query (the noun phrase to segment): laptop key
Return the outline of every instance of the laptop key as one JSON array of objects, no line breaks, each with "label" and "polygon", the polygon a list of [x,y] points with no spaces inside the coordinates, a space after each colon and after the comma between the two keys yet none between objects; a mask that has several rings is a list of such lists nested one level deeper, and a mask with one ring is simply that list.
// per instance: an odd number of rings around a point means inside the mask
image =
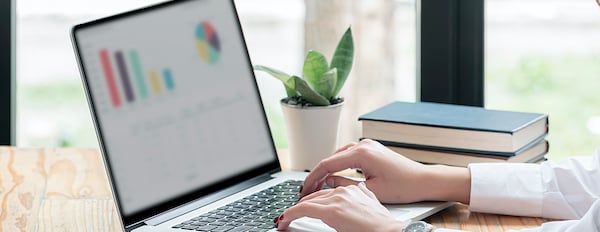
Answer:
[{"label": "laptop key", "polygon": [[215,222],[213,222],[208,225],[215,226],[224,226],[225,224],[225,222],[219,221]]},{"label": "laptop key", "polygon": [[203,225],[205,226],[196,226],[194,229],[197,231],[210,231],[218,227],[214,226],[208,225]]},{"label": "laptop key", "polygon": [[272,223],[264,223],[258,226],[258,228],[267,229],[269,229],[274,228],[275,224],[271,222]]},{"label": "laptop key", "polygon": [[173,227],[190,230],[205,231],[266,231],[273,228],[272,218],[280,215],[283,211],[296,203],[298,199],[298,194],[299,186],[304,182],[300,181],[287,181],[234,202],[202,215],[200,215]]},{"label": "laptop key", "polygon": [[197,227],[196,226],[190,225],[183,225],[177,228],[188,230],[193,230]]},{"label": "laptop key", "polygon": [[243,224],[246,226],[255,227],[262,225],[260,224],[262,223],[257,222],[251,222]]},{"label": "laptop key", "polygon": [[232,228],[234,229],[227,231],[230,232],[245,232],[251,229],[252,229],[252,227],[244,226],[238,226],[240,227]]},{"label": "laptop key", "polygon": [[231,230],[235,228],[232,226],[221,226],[217,228],[210,231],[217,232],[226,232]]}]

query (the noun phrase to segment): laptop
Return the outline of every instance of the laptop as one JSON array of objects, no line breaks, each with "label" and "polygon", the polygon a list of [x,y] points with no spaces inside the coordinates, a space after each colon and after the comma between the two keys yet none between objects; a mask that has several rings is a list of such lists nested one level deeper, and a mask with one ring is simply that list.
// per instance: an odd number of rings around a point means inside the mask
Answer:
[{"label": "laptop", "polygon": [[[77,25],[72,30],[71,34],[83,81],[120,219],[126,231],[273,231],[273,218],[296,202],[298,189],[307,172],[281,172],[279,163],[233,1],[227,0],[177,0],[163,3]],[[425,202],[417,204],[387,206],[396,218],[404,221],[421,219],[446,207],[452,203]],[[292,231],[326,231],[332,229],[319,220],[304,217],[292,224]]]}]

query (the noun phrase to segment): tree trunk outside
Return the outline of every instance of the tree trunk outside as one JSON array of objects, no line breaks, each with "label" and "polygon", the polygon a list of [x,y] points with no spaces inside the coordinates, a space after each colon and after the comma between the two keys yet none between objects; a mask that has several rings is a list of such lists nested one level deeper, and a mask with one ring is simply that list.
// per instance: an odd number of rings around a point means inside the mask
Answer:
[{"label": "tree trunk outside", "polygon": [[330,61],[338,41],[348,26],[352,26],[355,46],[354,64],[351,72],[339,96],[346,98],[344,108],[342,112],[339,145],[358,140],[362,134],[361,124],[357,120],[359,116],[394,100],[396,96],[395,89],[394,58],[395,38],[394,12],[395,12],[394,0],[305,0],[306,4],[305,35],[305,51],[311,50],[317,50],[323,53]]}]

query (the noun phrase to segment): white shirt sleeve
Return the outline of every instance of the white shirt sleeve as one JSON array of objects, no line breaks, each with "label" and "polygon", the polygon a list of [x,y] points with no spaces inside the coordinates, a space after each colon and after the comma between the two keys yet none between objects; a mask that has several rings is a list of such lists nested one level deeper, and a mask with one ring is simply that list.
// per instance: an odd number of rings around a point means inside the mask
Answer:
[{"label": "white shirt sleeve", "polygon": [[524,216],[528,216],[561,219],[571,219],[571,221],[565,221],[545,223],[539,228],[523,231],[600,231],[600,150],[592,157],[586,157],[570,158],[559,163],[545,162],[539,165],[535,164],[473,164],[469,165],[471,173],[471,190],[470,207],[471,211]]}]

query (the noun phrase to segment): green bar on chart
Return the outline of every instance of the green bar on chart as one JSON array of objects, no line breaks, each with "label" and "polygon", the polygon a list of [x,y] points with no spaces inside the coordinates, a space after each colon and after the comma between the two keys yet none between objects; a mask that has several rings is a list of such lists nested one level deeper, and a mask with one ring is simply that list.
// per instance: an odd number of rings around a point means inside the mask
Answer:
[{"label": "green bar on chart", "polygon": [[143,73],[138,54],[136,50],[131,50],[129,54],[130,61],[133,67],[133,70],[139,93],[140,94],[142,98],[146,98],[148,96],[148,92]]}]

